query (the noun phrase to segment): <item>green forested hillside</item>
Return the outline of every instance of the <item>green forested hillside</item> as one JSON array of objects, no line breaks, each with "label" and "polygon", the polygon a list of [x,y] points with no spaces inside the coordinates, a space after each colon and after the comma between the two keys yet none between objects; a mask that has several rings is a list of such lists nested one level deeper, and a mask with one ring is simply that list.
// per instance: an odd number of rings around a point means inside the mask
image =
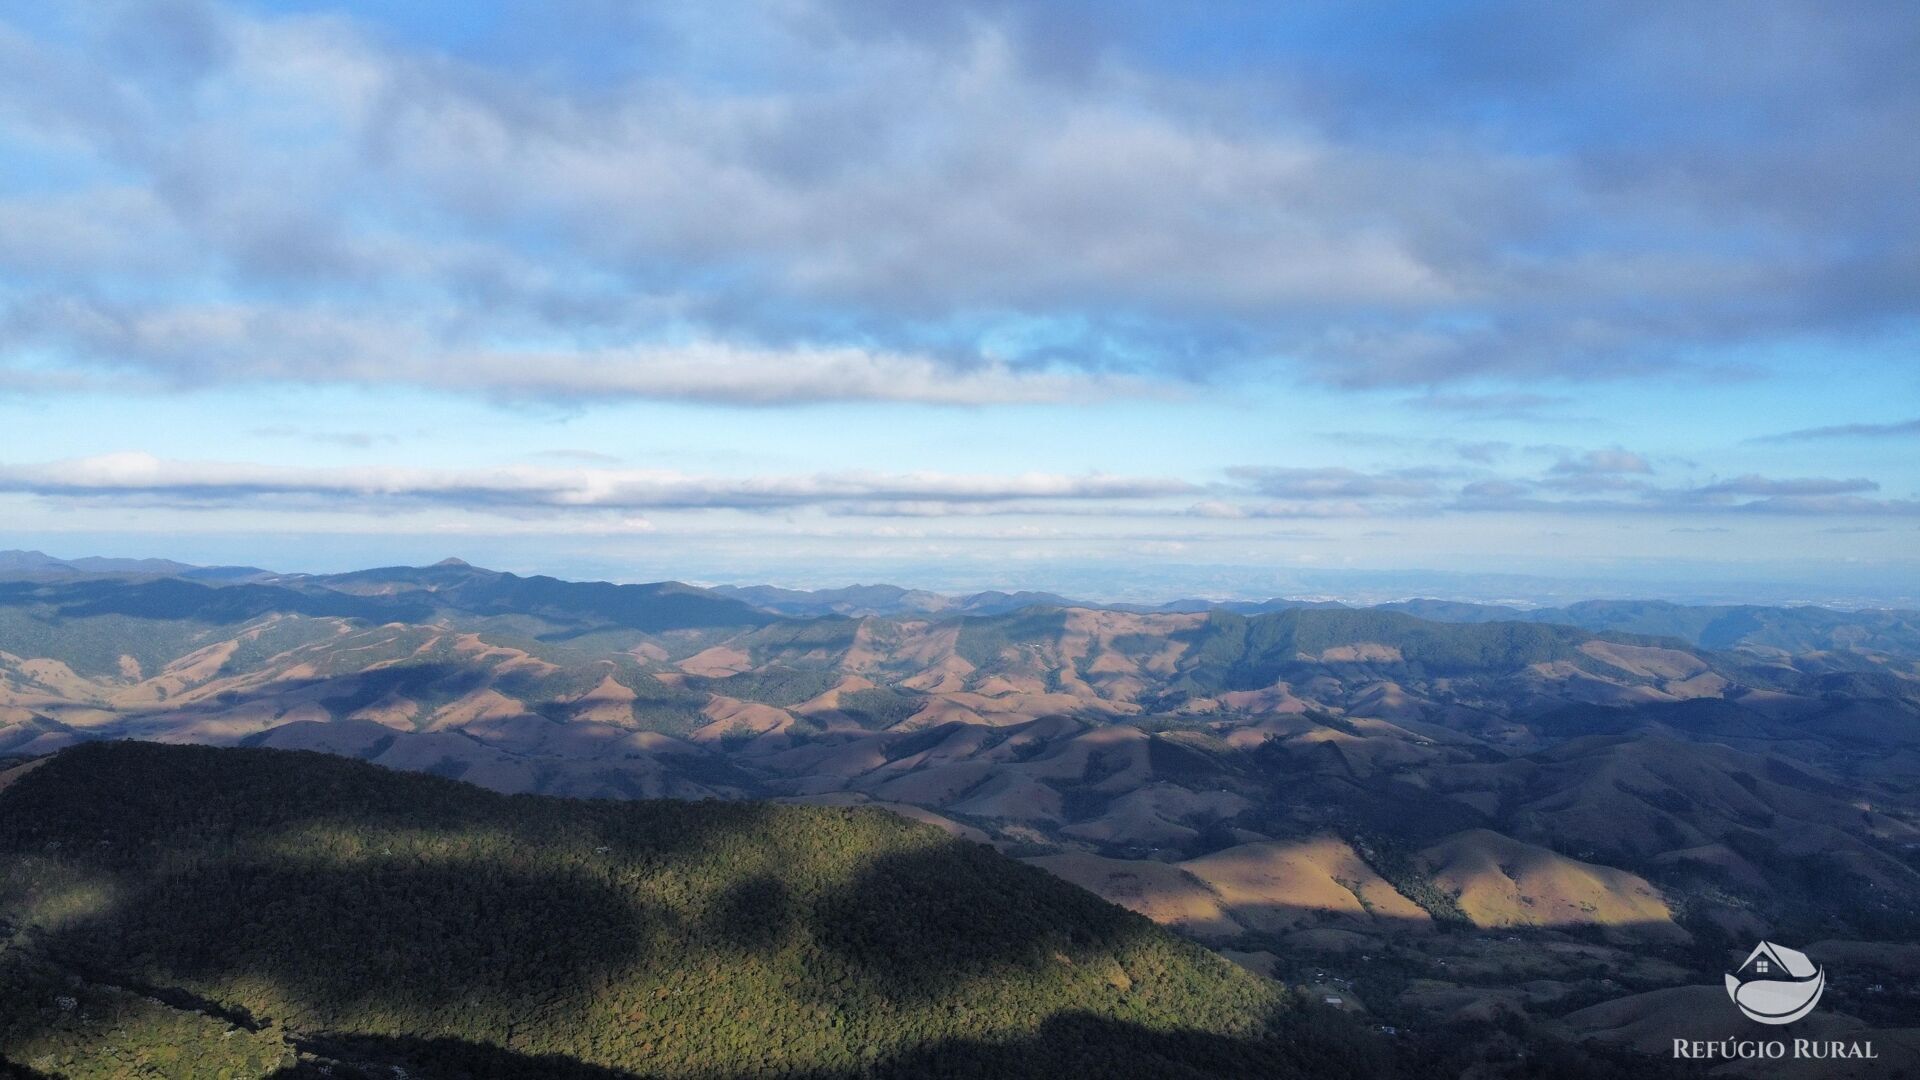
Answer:
[{"label": "green forested hillside", "polygon": [[1577,646],[1592,635],[1567,627],[1514,623],[1440,625],[1391,611],[1296,609],[1249,617],[1225,611],[1211,612],[1205,625],[1193,633],[1192,663],[1174,686],[1209,693],[1225,689],[1252,689],[1265,686],[1299,667],[1302,657],[1312,657],[1327,649],[1364,643],[1389,646],[1399,654],[1394,662],[1417,674],[1460,674],[1513,671],[1534,663],[1578,657]]},{"label": "green forested hillside", "polygon": [[575,801],[494,794],[459,783],[312,753],[119,743],[78,746],[16,779],[0,797],[0,1060],[50,1077],[383,1075],[578,1076],[740,1077],[755,1076],[1274,1076],[1375,1074],[1385,1068],[1369,1039],[1324,1017],[1307,1024],[1276,988],[1046,873],[884,812],[734,803]]}]

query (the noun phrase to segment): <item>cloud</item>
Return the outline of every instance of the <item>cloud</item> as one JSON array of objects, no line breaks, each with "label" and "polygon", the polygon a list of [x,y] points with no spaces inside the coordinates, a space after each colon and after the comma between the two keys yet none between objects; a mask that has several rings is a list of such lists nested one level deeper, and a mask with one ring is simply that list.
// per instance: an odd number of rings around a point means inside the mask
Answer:
[{"label": "cloud", "polygon": [[1650,492],[1656,490],[1650,482],[1641,478],[1654,473],[1651,463],[1641,454],[1615,448],[1602,450],[1590,450],[1576,456],[1562,457],[1548,469],[1548,475],[1541,482],[1542,486],[1575,494],[1597,494],[1607,492]]},{"label": "cloud", "polygon": [[92,357],[103,366],[134,366],[175,386],[254,382],[398,384],[484,392],[498,397],[572,401],[613,398],[644,398],[755,406],[843,401],[905,402],[970,405],[1082,401],[1150,392],[1141,380],[1120,376],[1013,368],[999,361],[957,365],[922,355],[903,355],[853,347],[748,347],[713,341],[595,348],[505,347],[463,343],[420,321],[406,324],[319,309],[224,305],[150,309],[49,300],[0,318],[0,341]]},{"label": "cloud", "polygon": [[[1638,480],[1612,486],[1613,473],[1571,479],[1599,481],[1595,487],[1567,486],[1565,476],[1458,479],[1440,470],[1371,473],[1347,468],[1242,467],[1226,470],[1229,483],[1203,484],[1175,477],[1048,473],[980,474],[856,470],[779,475],[700,475],[675,470],[613,467],[597,458],[574,467],[520,465],[485,468],[299,467],[165,458],[137,451],[45,462],[0,464],[0,492],[70,504],[196,510],[244,508],[256,511],[378,513],[443,509],[520,519],[584,516],[647,522],[640,512],[815,511],[836,518],[933,518],[1056,517],[1088,520],[1191,519],[1226,521],[1428,518],[1441,514],[1498,512],[1533,515],[1688,516],[1738,514],[1855,518],[1920,514],[1920,500],[1867,498],[1878,485],[1865,479],[1739,477],[1697,486],[1661,486]],[[582,461],[577,451],[546,457]]]},{"label": "cloud", "polygon": [[538,458],[574,462],[579,464],[604,466],[624,464],[624,459],[618,456],[583,448],[555,448],[535,452],[532,456]]},{"label": "cloud", "polygon": [[1489,464],[1511,451],[1513,445],[1499,440],[1453,444],[1453,451],[1462,459],[1479,464]]},{"label": "cloud", "polygon": [[1249,504],[1215,500],[1209,500],[1194,504],[1184,512],[1188,516],[1220,520],[1307,519],[1370,518],[1381,511],[1378,507],[1358,499],[1331,500],[1317,496],[1310,499]]},{"label": "cloud", "polygon": [[1247,508],[1244,516],[1251,519],[1349,519],[1373,517],[1396,512],[1418,516],[1426,512],[1422,509],[1409,507],[1388,509],[1360,500],[1327,501],[1317,496],[1309,499],[1275,502],[1255,505]]},{"label": "cloud", "polygon": [[1710,498],[1729,496],[1779,496],[1794,497],[1840,495],[1878,490],[1879,484],[1864,478],[1841,479],[1816,477],[1800,478],[1771,478],[1749,474],[1689,489],[1688,495]]},{"label": "cloud", "polygon": [[1222,12],[1199,25],[1140,4],[1114,9],[984,1],[945,11],[801,0],[740,17],[702,4],[568,5],[541,11],[542,34],[501,34],[481,47],[381,25],[378,5],[354,19],[207,5],[85,5],[0,27],[0,155],[47,184],[0,194],[5,364],[23,357],[184,388],[240,381],[394,381],[505,397],[634,396],[758,405],[790,401],[1028,402],[1267,372],[1348,387],[1425,388],[1422,407],[1482,416],[1528,416],[1561,403],[1557,393],[1433,389],[1730,371],[1725,354],[1756,343],[1882,343],[1916,313],[1920,223],[1909,134],[1920,121],[1920,77],[1880,12],[1787,1],[1747,27],[1689,5],[1411,16],[1334,4]]},{"label": "cloud", "polygon": [[1226,469],[1228,476],[1260,494],[1290,499],[1314,500],[1323,499],[1368,499],[1392,496],[1426,496],[1434,493],[1438,487],[1431,478],[1421,473],[1366,473],[1343,467],[1304,468],[1239,466]]},{"label": "cloud", "polygon": [[1247,508],[1238,503],[1222,500],[1205,500],[1188,507],[1187,514],[1197,517],[1230,520],[1248,517]]},{"label": "cloud", "polygon": [[1920,514],[1920,499],[1873,499],[1852,495],[1826,495],[1810,494],[1773,496],[1738,504],[1733,507],[1741,512],[1787,515],[1830,516],[1875,516]]},{"label": "cloud", "polygon": [[311,430],[290,425],[273,425],[248,429],[247,434],[259,438],[300,440],[325,445],[331,445],[354,449],[367,449],[376,445],[396,442],[398,437],[390,433],[379,433],[359,431],[331,431]]},{"label": "cloud", "polygon": [[1538,419],[1555,408],[1571,403],[1572,399],[1563,396],[1524,392],[1442,394],[1432,393],[1408,399],[1407,404],[1424,410],[1468,415],[1488,419]]},{"label": "cloud", "polygon": [[1920,513],[1920,500],[1866,498],[1862,493],[1878,490],[1879,484],[1864,478],[1776,478],[1750,474],[1704,484],[1663,486],[1642,477],[1652,470],[1640,455],[1612,449],[1563,458],[1538,479],[1500,478],[1473,481],[1462,486],[1444,508],[1458,511],[1617,516],[1651,514],[1678,516],[1732,513],[1768,515],[1876,516]]},{"label": "cloud", "polygon": [[1532,497],[1533,485],[1526,481],[1507,479],[1491,479],[1468,483],[1457,492],[1452,506],[1457,509],[1473,510],[1486,509],[1536,509],[1549,508],[1552,504]]},{"label": "cloud", "polygon": [[1496,440],[1467,441],[1451,438],[1350,431],[1315,431],[1316,437],[1326,440],[1345,450],[1362,445],[1376,445],[1402,451],[1415,451],[1433,455],[1451,455],[1476,464],[1489,464],[1511,452],[1515,447],[1512,443]]},{"label": "cloud", "polygon": [[1139,503],[1091,502],[1074,502],[1045,497],[1006,499],[988,498],[958,501],[943,499],[896,499],[834,502],[826,505],[824,511],[830,517],[953,518],[987,518],[1008,516],[1090,518],[1112,520],[1189,516],[1175,507]]},{"label": "cloud", "polygon": [[1639,454],[1615,448],[1604,450],[1590,450],[1576,457],[1559,459],[1549,470],[1552,474],[1574,476],[1586,476],[1612,474],[1651,474],[1654,470],[1646,458]]},{"label": "cloud", "polygon": [[1831,439],[1907,437],[1920,436],[1920,418],[1890,423],[1856,423],[1800,429],[1758,438],[1755,442],[1789,442]]},{"label": "cloud", "polygon": [[1193,493],[1194,485],[1166,478],[1031,473],[1008,476],[853,472],[767,477],[710,477],[663,470],[510,467],[497,469],[297,468],[199,461],[172,461],[141,453],[120,453],[47,463],[0,466],[0,490],[55,498],[157,504],[189,508],[245,506],[301,510],[447,507],[510,514],[533,512],[731,509],[756,510],[848,504],[979,503],[1037,500],[1132,500]]}]

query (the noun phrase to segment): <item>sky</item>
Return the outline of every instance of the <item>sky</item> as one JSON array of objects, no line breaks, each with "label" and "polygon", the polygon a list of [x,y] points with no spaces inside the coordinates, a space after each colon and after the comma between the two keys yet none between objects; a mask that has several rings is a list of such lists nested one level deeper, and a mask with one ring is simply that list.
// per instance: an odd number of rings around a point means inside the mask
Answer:
[{"label": "sky", "polygon": [[1920,596],[1920,36],[1911,3],[1303,4],[852,0],[335,3],[106,2],[82,5],[0,4],[0,546],[329,570],[457,555],[503,568],[615,579],[1076,589],[1082,595],[1257,595],[1410,571],[1504,597],[1515,575],[1606,592],[1896,601]]}]

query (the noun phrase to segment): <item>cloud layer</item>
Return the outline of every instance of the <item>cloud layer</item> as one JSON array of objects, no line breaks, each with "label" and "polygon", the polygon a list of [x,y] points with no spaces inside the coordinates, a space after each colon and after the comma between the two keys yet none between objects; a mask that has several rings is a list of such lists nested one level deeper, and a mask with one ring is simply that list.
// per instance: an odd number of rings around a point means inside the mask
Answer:
[{"label": "cloud layer", "polygon": [[883,505],[934,501],[959,504],[1037,500],[1131,500],[1195,492],[1195,486],[1175,479],[1032,473],[999,477],[925,473],[895,474],[852,472],[774,477],[719,477],[690,475],[674,471],[585,468],[420,469],[416,468],[296,468],[231,463],[165,460],[150,454],[130,452],[33,465],[0,465],[0,491],[79,500],[150,501],[195,508],[234,506],[303,509],[448,507],[502,513],[668,509],[772,509],[857,503]]},{"label": "cloud layer", "polygon": [[1836,439],[1873,439],[1911,437],[1920,437],[1920,418],[1888,423],[1855,423],[1800,429],[1764,437],[1755,441],[1768,442],[1794,442]]},{"label": "cloud layer", "polygon": [[385,512],[440,508],[514,517],[661,511],[765,511],[816,509],[841,518],[1042,516],[1232,520],[1410,517],[1497,512],[1529,515],[1656,514],[1687,516],[1727,513],[1843,517],[1920,515],[1920,500],[1878,498],[1878,484],[1862,478],[1740,476],[1701,483],[1661,483],[1639,455],[1609,449],[1576,460],[1601,462],[1599,477],[1629,474],[1633,479],[1596,486],[1569,483],[1562,462],[1533,477],[1404,470],[1372,473],[1346,468],[1233,467],[1214,479],[1030,472],[1010,475],[849,471],[777,476],[700,475],[661,469],[522,467],[453,469],[336,467],[310,468],[167,459],[136,451],[49,462],[0,464],[0,492],[70,503],[206,509]]},{"label": "cloud layer", "polygon": [[1430,392],[1461,380],[1537,383],[1728,368],[1728,350],[1805,340],[1872,342],[1910,331],[1920,300],[1918,19],[1881,5],[1470,5],[1423,17],[1341,5],[1222,7],[1169,52],[1173,13],[1159,5],[793,3],[473,6],[481,49],[422,39],[398,24],[171,0],[21,12],[0,24],[0,152],[30,181],[0,187],[0,357],[16,390],[106,383],[182,387],[252,381],[400,383],[513,398],[634,397],[750,404],[847,400],[989,405],[1153,392],[1154,386],[1267,372],[1352,387],[1423,386],[1434,410],[1486,415],[1534,412],[1561,399],[1538,391]]}]

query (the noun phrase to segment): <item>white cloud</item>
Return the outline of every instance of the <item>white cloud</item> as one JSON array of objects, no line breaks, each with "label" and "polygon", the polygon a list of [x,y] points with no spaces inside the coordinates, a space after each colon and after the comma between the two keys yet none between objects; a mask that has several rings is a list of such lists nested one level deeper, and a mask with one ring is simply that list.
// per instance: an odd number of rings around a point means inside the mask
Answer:
[{"label": "white cloud", "polygon": [[154,309],[51,300],[0,322],[0,334],[25,343],[79,348],[98,359],[147,369],[142,379],[163,378],[176,385],[270,381],[416,386],[479,391],[503,397],[579,401],[600,398],[640,398],[751,405],[860,401],[974,405],[1086,401],[1118,396],[1165,395],[1169,390],[1141,379],[1079,371],[1016,369],[1003,362],[947,363],[930,357],[857,347],[752,347],[712,341],[601,347],[505,347],[447,341],[452,314],[436,323],[415,315],[406,320],[309,308],[223,304]]},{"label": "white cloud", "polygon": [[1268,467],[1240,466],[1227,469],[1228,475],[1261,494],[1295,500],[1346,499],[1369,499],[1389,496],[1416,497],[1433,495],[1439,490],[1432,477],[1405,471],[1386,473],[1368,473],[1346,467]]},{"label": "white cloud", "polygon": [[989,476],[921,472],[894,474],[861,471],[790,476],[740,477],[697,476],[668,470],[514,467],[492,469],[298,468],[200,461],[170,461],[146,453],[125,452],[41,464],[0,466],[0,490],[71,499],[97,499],[211,507],[241,505],[293,509],[448,507],[500,513],[666,509],[764,509],[858,503],[905,505],[1043,500],[1139,500],[1193,492],[1193,485],[1167,478],[1032,473]]}]

